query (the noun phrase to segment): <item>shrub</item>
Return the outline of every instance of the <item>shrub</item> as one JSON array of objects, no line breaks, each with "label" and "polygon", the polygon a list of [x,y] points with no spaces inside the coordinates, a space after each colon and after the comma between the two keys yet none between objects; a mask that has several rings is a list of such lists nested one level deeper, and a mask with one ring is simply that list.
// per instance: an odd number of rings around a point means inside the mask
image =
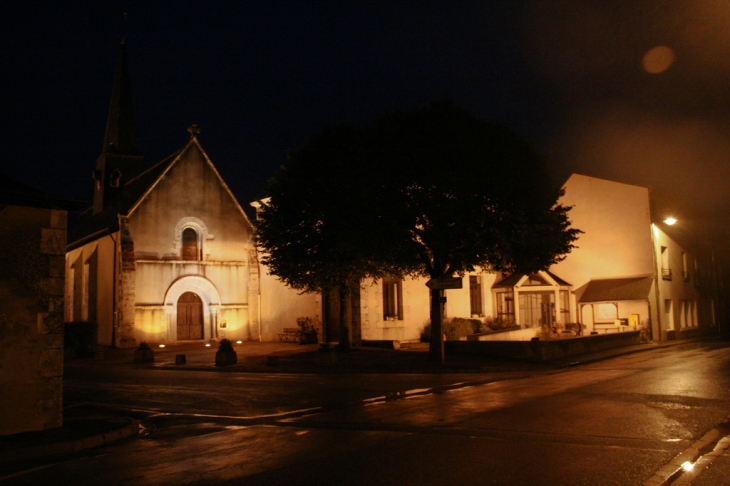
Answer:
[{"label": "shrub", "polygon": [[484,319],[484,321],[480,327],[479,332],[483,332],[494,331],[508,328],[516,326],[516,322],[511,319],[504,319],[500,317],[493,318],[489,317]]},{"label": "shrub", "polygon": [[222,339],[219,344],[218,350],[222,352],[232,352],[234,351],[233,346],[231,341],[227,339]]},{"label": "shrub", "polygon": [[297,317],[297,324],[300,330],[300,344],[317,343],[318,339],[317,333],[317,329],[314,325],[311,317]]},{"label": "shrub", "polygon": [[[458,340],[479,331],[479,327],[482,323],[478,319],[454,318],[453,319],[444,321],[442,325],[442,331],[447,340]],[[427,323],[424,327],[420,338],[422,342],[430,342],[431,324]]]},{"label": "shrub", "polygon": [[151,349],[149,345],[144,341],[143,341],[138,345],[137,350],[138,350],[142,351]]},{"label": "shrub", "polygon": [[94,356],[96,345],[96,323],[82,321],[69,322],[64,324],[64,349],[67,357],[86,358]]}]

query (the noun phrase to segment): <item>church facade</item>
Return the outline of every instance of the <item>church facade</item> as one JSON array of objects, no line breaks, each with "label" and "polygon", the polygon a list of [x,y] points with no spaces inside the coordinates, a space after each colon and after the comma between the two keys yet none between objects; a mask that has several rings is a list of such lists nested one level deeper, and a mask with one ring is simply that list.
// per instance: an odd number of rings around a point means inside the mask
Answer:
[{"label": "church facade", "polygon": [[142,158],[136,147],[125,47],[122,43],[103,149],[94,171],[95,189],[93,206],[83,213],[69,233],[66,258],[66,321],[86,321],[98,324],[98,344],[126,347],[142,342],[170,342],[222,339],[243,340],[258,339],[260,335],[258,266],[253,240],[253,228],[245,213],[199,142],[197,127],[190,127],[190,139],[181,149],[147,170],[142,170]]}]

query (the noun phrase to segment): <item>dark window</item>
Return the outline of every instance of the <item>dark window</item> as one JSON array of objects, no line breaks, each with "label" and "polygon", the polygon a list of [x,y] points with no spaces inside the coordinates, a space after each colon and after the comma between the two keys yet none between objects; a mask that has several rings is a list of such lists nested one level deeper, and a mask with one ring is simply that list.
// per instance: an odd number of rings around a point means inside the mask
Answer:
[{"label": "dark window", "polygon": [[396,279],[383,279],[383,313],[384,320],[403,320],[402,293],[402,280]]},{"label": "dark window", "polygon": [[200,259],[200,253],[198,243],[198,236],[195,230],[191,228],[185,228],[182,233],[182,249],[181,256],[182,260],[194,260],[196,261]]},{"label": "dark window", "polygon": [[661,266],[662,278],[665,280],[672,280],[672,273],[671,269],[669,265],[669,253],[667,247],[661,246]]},{"label": "dark window", "polygon": [[565,324],[570,322],[570,308],[569,291],[559,290],[560,298],[560,303],[561,323]]},{"label": "dark window", "polygon": [[120,187],[120,183],[122,174],[119,170],[120,169],[115,169],[110,175],[110,186],[116,188]]},{"label": "dark window", "polygon": [[509,320],[513,321],[515,319],[514,302],[514,294],[511,292],[498,292],[497,295],[497,303],[498,307],[497,311],[498,317],[504,320]]},{"label": "dark window", "polygon": [[483,316],[482,301],[481,280],[480,276],[470,276],[469,279],[470,303],[471,311],[471,315]]}]

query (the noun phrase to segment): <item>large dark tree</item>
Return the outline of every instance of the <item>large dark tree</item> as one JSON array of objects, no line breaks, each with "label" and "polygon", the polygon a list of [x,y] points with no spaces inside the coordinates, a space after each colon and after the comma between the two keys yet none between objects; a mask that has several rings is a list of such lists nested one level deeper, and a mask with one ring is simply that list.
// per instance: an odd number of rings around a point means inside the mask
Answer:
[{"label": "large dark tree", "polygon": [[[259,246],[264,250],[263,262],[286,283],[300,290],[326,292],[337,290],[344,300],[350,287],[366,277],[378,278],[387,274],[421,276],[439,279],[481,268],[528,273],[549,268],[570,251],[579,231],[570,227],[566,207],[556,204],[561,192],[550,185],[544,160],[527,144],[508,129],[486,123],[448,102],[437,102],[423,109],[383,114],[361,131],[346,125],[325,129],[311,137],[305,146],[292,154],[288,163],[269,184],[269,203],[264,207],[257,225]],[[442,318],[443,290],[432,291],[430,359],[443,362]],[[341,326],[345,322],[341,304]]]},{"label": "large dark tree", "polygon": [[370,229],[374,224],[365,208],[367,190],[360,182],[359,154],[362,144],[362,131],[344,123],[335,127],[326,127],[309,138],[305,145],[289,154],[287,163],[269,183],[267,190],[268,197],[259,212],[256,226],[257,243],[263,251],[262,261],[271,273],[293,288],[307,292],[319,292],[325,295],[338,294],[340,315],[339,348],[347,350],[350,345],[350,332],[347,319],[346,302],[352,288],[367,278],[378,278],[384,274],[382,259],[373,258],[376,239]]}]

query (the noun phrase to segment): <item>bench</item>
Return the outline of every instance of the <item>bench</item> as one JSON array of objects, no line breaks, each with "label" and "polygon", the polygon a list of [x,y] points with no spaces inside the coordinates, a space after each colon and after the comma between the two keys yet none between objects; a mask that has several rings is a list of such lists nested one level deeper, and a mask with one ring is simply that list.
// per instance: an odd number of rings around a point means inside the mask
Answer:
[{"label": "bench", "polygon": [[282,333],[278,333],[279,338],[281,342],[298,342],[300,338],[300,328],[284,328]]}]

